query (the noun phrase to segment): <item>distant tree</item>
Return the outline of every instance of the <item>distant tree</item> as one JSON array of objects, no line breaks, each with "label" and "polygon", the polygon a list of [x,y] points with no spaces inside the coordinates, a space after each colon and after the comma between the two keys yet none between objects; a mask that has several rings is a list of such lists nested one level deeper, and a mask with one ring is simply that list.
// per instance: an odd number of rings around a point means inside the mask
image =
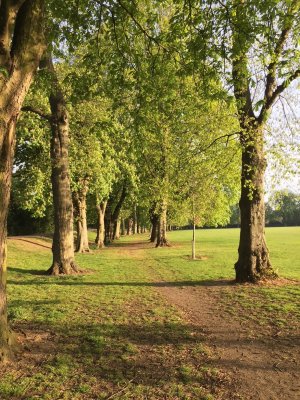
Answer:
[{"label": "distant tree", "polygon": [[269,220],[269,224],[279,223],[285,226],[295,226],[300,225],[300,195],[291,192],[285,191],[278,191],[273,194],[269,201],[267,205],[267,210],[266,215]]},{"label": "distant tree", "polygon": [[231,214],[229,224],[231,226],[239,226],[240,224],[240,218],[239,205],[237,204],[231,206]]}]

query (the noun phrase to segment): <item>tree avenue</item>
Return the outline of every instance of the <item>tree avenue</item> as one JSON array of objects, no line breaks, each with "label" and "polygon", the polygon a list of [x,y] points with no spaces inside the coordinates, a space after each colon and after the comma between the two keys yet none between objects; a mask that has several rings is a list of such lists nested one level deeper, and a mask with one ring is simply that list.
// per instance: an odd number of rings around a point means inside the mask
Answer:
[{"label": "tree avenue", "polygon": [[[151,231],[149,239],[154,247],[170,246],[167,235],[168,226],[223,226],[230,220],[231,208],[239,198],[241,228],[238,260],[235,265],[236,282],[254,282],[276,277],[271,264],[265,238],[264,174],[266,167],[264,147],[266,125],[272,106],[290,83],[299,77],[299,0],[196,1],[90,1],[48,1],[46,11],[42,0],[0,0],[0,362],[10,357],[12,341],[7,319],[6,284],[6,255],[7,217],[12,183],[14,205],[37,218],[54,215],[47,231],[53,230],[53,262],[48,272],[53,275],[66,275],[79,273],[73,252],[89,252],[88,223],[96,228],[95,246],[100,249],[118,239],[121,235]],[[21,109],[23,115],[17,125]],[[74,241],[74,223],[77,235]],[[17,149],[14,163],[15,144]]]}]

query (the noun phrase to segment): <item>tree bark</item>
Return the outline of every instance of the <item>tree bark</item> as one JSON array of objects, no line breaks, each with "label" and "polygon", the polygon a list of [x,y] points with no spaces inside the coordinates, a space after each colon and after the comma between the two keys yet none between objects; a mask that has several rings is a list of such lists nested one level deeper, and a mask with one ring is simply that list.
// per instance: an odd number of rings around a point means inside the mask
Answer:
[{"label": "tree bark", "polygon": [[158,233],[157,238],[156,247],[161,247],[170,246],[169,242],[168,242],[166,233],[167,223],[167,204],[164,200],[162,203],[158,226]]},{"label": "tree bark", "polygon": [[107,205],[107,201],[105,200],[100,203],[97,207],[98,218],[97,227],[97,234],[95,242],[97,246],[97,248],[104,248],[105,246],[105,220],[104,218]]},{"label": "tree bark", "polygon": [[271,266],[268,249],[266,243],[264,230],[265,226],[264,186],[264,173],[266,166],[263,149],[262,127],[248,132],[248,136],[252,138],[251,144],[243,146],[242,157],[241,196],[239,204],[241,217],[240,241],[238,250],[239,254],[238,260],[235,265],[236,277],[236,282],[256,282],[265,279],[277,277]]},{"label": "tree bark", "polygon": [[126,233],[125,220],[124,218],[121,218],[121,234],[123,237]]},{"label": "tree bark", "polygon": [[0,124],[0,362],[4,362],[12,355],[12,336],[8,325],[7,314],[6,281],[7,272],[6,267],[7,252],[6,247],[7,218],[10,196],[11,180],[15,143],[15,131],[18,118],[25,96],[28,91],[34,74],[39,64],[40,59],[45,48],[43,26],[44,28],[44,0],[39,0],[12,1],[0,1]]},{"label": "tree bark", "polygon": [[121,194],[118,193],[117,196],[121,196],[118,199],[117,203],[115,205],[115,199],[111,196],[108,201],[108,203],[105,214],[105,243],[109,243],[115,239],[117,224],[121,210],[123,204],[127,195],[127,190],[126,185],[124,182],[122,189]]},{"label": "tree bark", "polygon": [[52,275],[57,275],[62,274],[69,275],[79,272],[74,259],[73,209],[70,183],[68,153],[69,137],[69,124],[67,111],[63,93],[59,85],[51,58],[47,59],[47,66],[53,80],[51,93],[49,99],[51,110],[51,131],[52,135],[51,140],[51,160],[52,172],[51,176],[54,210],[54,234],[52,247],[53,261],[48,273]]},{"label": "tree bark", "polygon": [[0,157],[0,198],[1,202],[0,215],[0,362],[6,362],[12,355],[11,346],[12,342],[12,338],[8,323],[7,316],[6,280],[7,278],[7,246],[6,242],[7,230],[7,218],[10,195],[11,181],[14,151],[15,147],[15,124],[12,124],[9,132],[6,134],[2,145]]},{"label": "tree bark", "polygon": [[121,209],[126,198],[127,194],[127,190],[126,183],[124,183],[123,186],[120,197],[118,201],[112,214],[113,234],[112,240],[116,239],[116,236],[117,232],[119,236],[119,234],[120,226],[118,226],[119,214],[120,216]]},{"label": "tree bark", "polygon": [[128,218],[127,223],[127,235],[132,235],[133,220],[132,218]]},{"label": "tree bark", "polygon": [[121,222],[120,218],[118,218],[114,225],[114,239],[118,240],[119,238],[120,240],[120,234]]},{"label": "tree bark", "polygon": [[155,243],[157,240],[158,234],[159,216],[157,212],[156,211],[156,204],[153,204],[149,211],[150,221],[152,226],[151,229],[150,241],[151,243]]},{"label": "tree bark", "polygon": [[76,243],[76,252],[82,253],[90,251],[89,247],[88,234],[87,224],[86,207],[86,198],[88,190],[88,185],[86,180],[83,180],[82,184],[82,188],[78,191],[72,194],[74,210],[74,215],[76,223],[77,236]]},{"label": "tree bark", "polygon": [[158,235],[159,217],[160,216],[156,215],[151,219],[152,228],[151,229],[150,241],[151,243],[155,243],[157,240]]},{"label": "tree bark", "polygon": [[133,210],[133,227],[132,225],[133,234],[139,233],[138,232],[138,224],[137,213],[137,209],[136,205],[134,205]]}]

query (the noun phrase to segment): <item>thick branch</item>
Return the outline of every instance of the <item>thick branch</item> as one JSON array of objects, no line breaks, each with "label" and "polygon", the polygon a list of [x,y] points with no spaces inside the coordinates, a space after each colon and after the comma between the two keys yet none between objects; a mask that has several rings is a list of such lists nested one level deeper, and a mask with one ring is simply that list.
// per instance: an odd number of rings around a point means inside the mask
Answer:
[{"label": "thick branch", "polygon": [[299,9],[299,0],[294,0],[291,5],[289,10],[284,17],[284,26],[279,37],[274,50],[272,62],[267,67],[268,72],[266,78],[266,85],[264,97],[264,105],[257,120],[261,123],[263,122],[269,109],[271,108],[278,96],[279,96],[292,80],[296,79],[299,75],[299,70],[296,71],[280,85],[276,85],[276,78],[278,65],[284,49],[284,47],[288,39],[289,35],[292,30],[294,20]]},{"label": "thick branch", "polygon": [[47,114],[42,111],[42,110],[34,108],[35,107],[29,106],[23,106],[21,109],[21,111],[27,112],[31,112],[39,116],[43,119],[47,120],[50,123],[52,118],[50,114]]},{"label": "thick branch", "polygon": [[227,139],[226,144],[228,143],[230,137],[237,135],[240,135],[240,132],[233,132],[233,133],[222,135],[216,138],[207,145],[198,149],[197,148],[197,152],[193,154],[199,154],[204,152],[210,148],[220,140],[225,138]]},{"label": "thick branch", "polygon": [[276,46],[274,53],[274,61],[269,64],[268,69],[268,73],[266,79],[265,100],[267,101],[272,95],[274,91],[275,87],[276,73],[276,69],[278,65],[279,58],[282,52],[285,43],[288,37],[291,27],[290,27],[283,30],[277,43]]},{"label": "thick branch", "polygon": [[300,77],[300,68],[293,73],[279,85],[278,85],[272,93],[270,97],[265,100],[265,103],[262,109],[258,118],[259,123],[261,123],[264,121],[266,114],[270,109],[276,100],[283,91],[288,87],[290,83],[299,77]]},{"label": "thick branch", "polygon": [[[45,49],[44,34],[44,0],[25,0],[17,12],[11,50],[11,54],[16,64],[23,65],[28,65],[29,63],[38,64],[41,56]],[[31,24],[27,22],[31,20]]]},{"label": "thick branch", "polygon": [[10,55],[10,49],[11,39],[14,27],[16,14],[21,6],[24,2],[24,0],[15,1],[11,0],[2,0],[0,3],[0,65],[8,68],[9,70],[11,60]]}]

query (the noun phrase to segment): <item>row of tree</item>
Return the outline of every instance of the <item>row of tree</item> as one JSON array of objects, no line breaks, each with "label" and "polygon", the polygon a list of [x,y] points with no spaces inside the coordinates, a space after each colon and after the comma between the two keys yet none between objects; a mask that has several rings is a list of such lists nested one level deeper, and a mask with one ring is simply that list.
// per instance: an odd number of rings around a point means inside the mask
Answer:
[{"label": "row of tree", "polygon": [[[228,219],[230,206],[235,201],[237,174],[241,174],[241,230],[238,261],[235,265],[237,282],[253,282],[274,276],[264,236],[265,215],[264,202],[264,134],[271,107],[290,83],[300,75],[298,45],[300,1],[296,0],[201,1],[146,0],[135,2],[125,0],[91,1],[0,0],[0,316],[0,337],[1,359],[5,359],[10,351],[10,336],[7,320],[6,289],[6,226],[12,176],[14,170],[14,198],[23,208],[45,214],[52,190],[54,220],[53,261],[48,273],[67,274],[78,271],[74,258],[73,221],[73,207],[78,229],[78,250],[86,249],[86,195],[93,196],[98,214],[98,246],[103,240],[104,229],[107,238],[114,239],[122,207],[125,214],[137,205],[149,215],[159,245],[166,245],[167,216],[177,221],[188,217],[201,225],[209,220],[217,222]],[[241,153],[241,165],[237,168],[237,156]]]}]

